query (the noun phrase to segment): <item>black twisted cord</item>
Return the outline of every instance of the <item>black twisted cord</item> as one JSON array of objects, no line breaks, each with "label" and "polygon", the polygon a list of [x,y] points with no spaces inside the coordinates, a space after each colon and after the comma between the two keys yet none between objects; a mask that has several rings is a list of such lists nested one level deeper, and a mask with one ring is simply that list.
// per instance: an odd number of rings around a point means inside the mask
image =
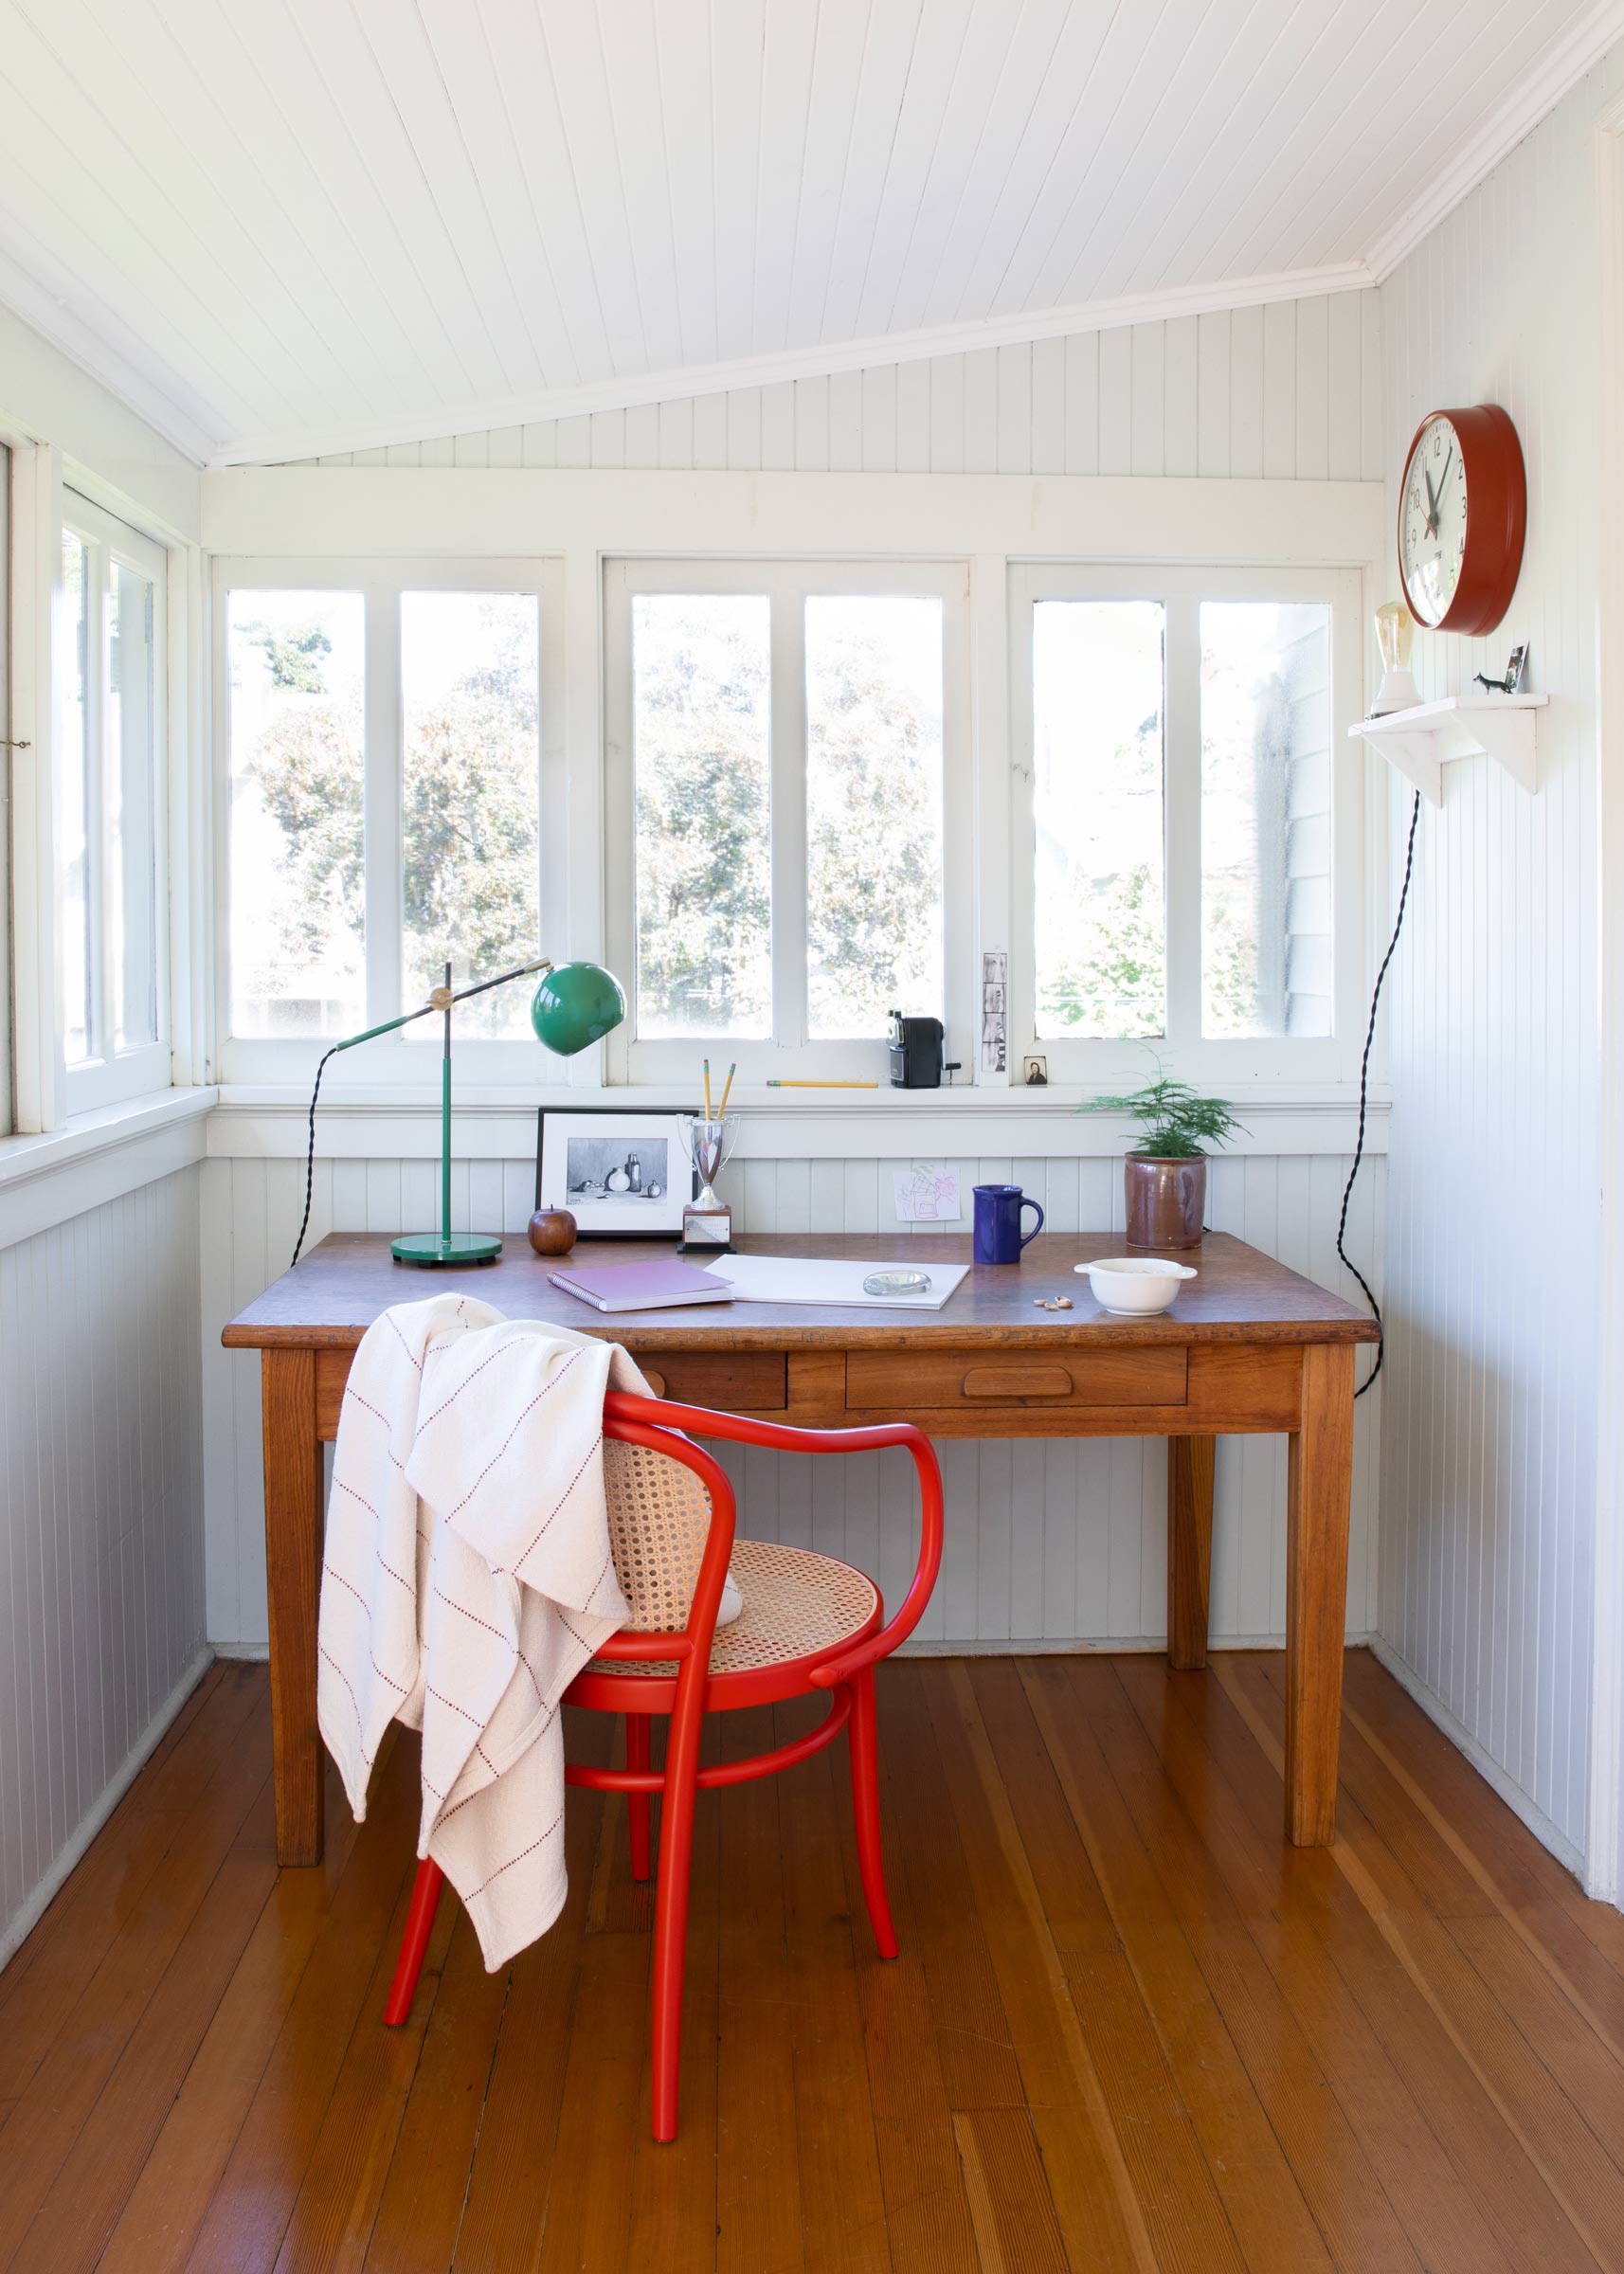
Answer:
[{"label": "black twisted cord", "polygon": [[1393,932],[1375,983],[1361,1070],[1358,1129],[1355,1154],[1343,1197],[1336,1245],[1338,1255],[1362,1288],[1379,1329],[1377,1358],[1369,1375],[1355,1394],[1357,1399],[1368,1391],[1381,1371],[1385,1351],[1385,1333],[1380,1307],[1366,1279],[1347,1254],[1344,1242],[1351,1193],[1362,1163],[1365,1138],[1368,1069],[1381,989],[1400,936],[1412,879],[1415,844],[1421,799],[1417,791],[1414,797],[1403,879]]},{"label": "black twisted cord", "polygon": [[347,1044],[340,1042],[329,1049],[318,1062],[310,1104],[308,1120],[307,1172],[304,1212],[289,1270],[298,1264],[308,1226],[312,1204],[316,1109],[322,1076],[328,1060]]}]

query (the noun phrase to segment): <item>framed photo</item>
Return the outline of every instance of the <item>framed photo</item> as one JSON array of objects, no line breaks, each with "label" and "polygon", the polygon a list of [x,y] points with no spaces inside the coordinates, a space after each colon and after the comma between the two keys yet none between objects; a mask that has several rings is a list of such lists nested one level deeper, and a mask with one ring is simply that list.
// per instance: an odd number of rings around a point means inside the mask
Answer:
[{"label": "framed photo", "polygon": [[680,1237],[683,1207],[695,1197],[698,1182],[682,1145],[678,1113],[658,1111],[604,1111],[594,1108],[564,1109],[539,1109],[535,1208],[561,1207],[571,1212],[583,1237]]}]

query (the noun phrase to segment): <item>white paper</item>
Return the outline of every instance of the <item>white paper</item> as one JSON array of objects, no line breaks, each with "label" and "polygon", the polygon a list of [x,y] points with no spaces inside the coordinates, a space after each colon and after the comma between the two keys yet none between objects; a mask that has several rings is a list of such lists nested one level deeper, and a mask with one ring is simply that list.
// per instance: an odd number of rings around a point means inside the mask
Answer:
[{"label": "white paper", "polygon": [[[930,1263],[920,1267],[905,1256],[864,1260],[812,1259],[755,1254],[733,1254],[710,1267],[716,1276],[728,1278],[737,1300],[788,1304],[825,1304],[850,1308],[897,1308],[932,1310],[942,1308],[967,1272],[968,1265]],[[932,1283],[927,1291],[912,1295],[872,1295],[863,1290],[863,1279],[877,1271],[926,1268]]]},{"label": "white paper", "polygon": [[896,1219],[906,1222],[957,1222],[962,1218],[958,1170],[939,1163],[917,1161],[906,1168],[893,1171]]}]

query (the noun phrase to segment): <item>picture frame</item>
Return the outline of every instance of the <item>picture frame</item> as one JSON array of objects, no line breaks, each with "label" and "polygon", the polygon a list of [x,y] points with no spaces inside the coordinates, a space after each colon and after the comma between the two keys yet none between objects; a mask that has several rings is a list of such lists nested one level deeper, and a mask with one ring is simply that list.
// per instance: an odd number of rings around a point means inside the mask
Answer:
[{"label": "picture frame", "polygon": [[632,1111],[582,1108],[543,1107],[538,1109],[535,1208],[566,1208],[574,1217],[581,1237],[640,1239],[680,1238],[684,1207],[695,1197],[699,1182],[682,1145],[679,1113],[660,1110]]}]

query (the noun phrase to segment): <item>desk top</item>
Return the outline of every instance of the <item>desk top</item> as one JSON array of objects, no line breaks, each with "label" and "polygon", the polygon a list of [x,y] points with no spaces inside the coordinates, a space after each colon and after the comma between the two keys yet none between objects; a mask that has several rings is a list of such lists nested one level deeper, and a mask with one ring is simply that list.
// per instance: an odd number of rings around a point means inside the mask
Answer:
[{"label": "desk top", "polygon": [[[430,1271],[394,1263],[387,1235],[335,1234],[327,1237],[230,1323],[222,1340],[229,1347],[352,1347],[385,1308],[440,1293],[474,1294],[510,1317],[545,1320],[647,1351],[691,1349],[1061,1347],[1146,1345],[1371,1343],[1379,1336],[1368,1315],[1233,1236],[1212,1233],[1187,1256],[1200,1275],[1183,1286],[1171,1311],[1146,1320],[1111,1317],[1094,1304],[1088,1280],[1072,1270],[1078,1261],[1123,1252],[1121,1234],[1044,1234],[1030,1243],[1017,1266],[973,1266],[943,1308],[929,1313],[736,1302],[646,1312],[603,1314],[549,1283],[563,1258],[537,1258],[522,1234],[507,1238],[501,1257],[491,1265]],[[971,1262],[969,1235],[906,1235],[838,1236],[792,1235],[741,1237],[741,1253],[890,1261],[920,1265]],[[653,1247],[583,1239],[568,1257],[577,1266],[626,1263]],[[1036,1297],[1072,1296],[1070,1312],[1038,1310]]]}]

